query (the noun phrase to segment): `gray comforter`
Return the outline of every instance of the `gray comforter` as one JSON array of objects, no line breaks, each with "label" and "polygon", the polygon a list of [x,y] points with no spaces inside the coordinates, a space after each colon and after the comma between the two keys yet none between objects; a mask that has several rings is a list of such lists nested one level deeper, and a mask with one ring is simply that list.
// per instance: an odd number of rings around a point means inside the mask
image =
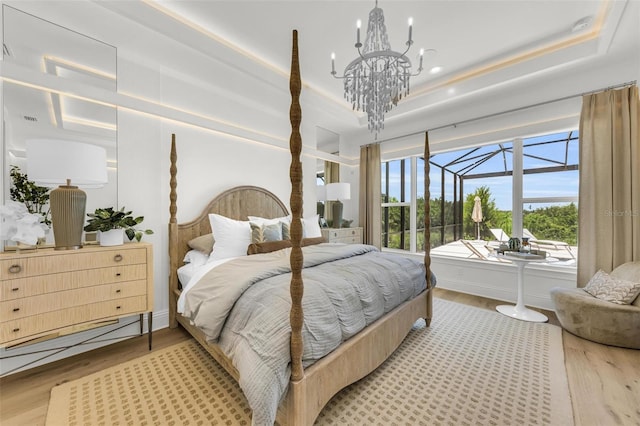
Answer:
[{"label": "gray comforter", "polygon": [[[253,411],[253,425],[273,425],[278,404],[286,392],[290,376],[290,326],[289,321],[290,299],[289,286],[291,278],[289,260],[290,248],[276,252],[243,257],[218,266],[204,276],[187,294],[184,313],[197,326],[204,331],[209,341],[217,341],[220,347],[233,361],[240,374],[240,385]],[[308,365],[326,355],[363,328],[403,302],[416,296],[426,288],[424,263],[400,256],[380,252],[373,246],[361,245],[321,244],[303,248],[304,259],[303,336],[304,347],[303,362]]]}]

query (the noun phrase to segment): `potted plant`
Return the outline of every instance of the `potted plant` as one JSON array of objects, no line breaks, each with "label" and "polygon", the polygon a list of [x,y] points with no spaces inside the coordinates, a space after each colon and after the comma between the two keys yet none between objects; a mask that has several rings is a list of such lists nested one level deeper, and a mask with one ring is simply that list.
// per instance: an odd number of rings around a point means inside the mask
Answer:
[{"label": "potted plant", "polygon": [[27,174],[22,173],[18,166],[12,165],[10,171],[10,176],[12,185],[10,188],[10,200],[23,203],[27,209],[29,213],[38,215],[42,217],[41,222],[49,227],[51,224],[51,219],[50,210],[48,206],[50,194],[50,188],[40,186],[36,185],[34,181],[29,180]]},{"label": "potted plant", "polygon": [[144,216],[132,217],[132,211],[125,211],[124,207],[119,210],[115,210],[111,207],[106,208],[97,208],[94,213],[87,213],[88,219],[87,224],[84,228],[85,231],[90,232],[98,231],[100,234],[100,245],[104,246],[119,245],[123,243],[125,233],[130,241],[134,239],[139,242],[144,234],[150,235],[154,233],[151,229],[141,230],[134,228],[144,220]]}]

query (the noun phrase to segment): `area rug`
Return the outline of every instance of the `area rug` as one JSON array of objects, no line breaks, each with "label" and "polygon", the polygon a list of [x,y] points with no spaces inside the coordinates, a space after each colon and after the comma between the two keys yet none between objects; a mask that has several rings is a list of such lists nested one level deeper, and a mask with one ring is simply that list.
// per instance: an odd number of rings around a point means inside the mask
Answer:
[{"label": "area rug", "polygon": [[[494,312],[435,298],[434,303],[434,318],[429,329],[420,319],[397,351],[373,373],[337,394],[326,406],[316,421],[318,425],[573,425],[573,419],[564,360],[561,329],[557,326],[519,321]],[[194,341],[187,341],[53,388],[51,394],[46,425],[251,425],[251,411],[241,391],[233,379]]]}]

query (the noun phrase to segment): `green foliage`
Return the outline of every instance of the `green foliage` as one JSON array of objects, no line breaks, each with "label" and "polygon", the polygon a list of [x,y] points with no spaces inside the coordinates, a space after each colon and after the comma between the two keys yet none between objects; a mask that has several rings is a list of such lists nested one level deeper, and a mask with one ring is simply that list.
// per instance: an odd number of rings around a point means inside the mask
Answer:
[{"label": "green foliage", "polygon": [[[574,203],[564,206],[556,206],[524,211],[523,225],[539,239],[543,239],[564,241],[571,245],[576,245],[578,220],[577,215],[577,208]],[[463,207],[463,234],[466,239],[477,239],[477,231],[476,224],[472,221],[471,216],[476,196],[480,197],[483,213],[483,220],[480,224],[480,239],[493,240],[495,236],[490,232],[490,228],[500,228],[508,235],[512,235],[512,211],[498,210],[488,186],[481,186],[473,193],[467,195]],[[410,246],[410,206],[395,206],[382,208],[382,229],[384,233],[385,220],[388,220],[389,230],[387,247],[408,250]],[[447,200],[443,203],[440,198],[430,199],[430,224],[431,229],[430,242],[432,248],[440,245],[443,231],[445,243],[453,241],[455,225],[453,202]],[[424,250],[424,201],[421,197],[417,202],[417,250]],[[400,229],[402,211],[404,209],[404,229]],[[398,199],[390,198],[389,203],[397,203]],[[444,207],[444,222],[441,212]],[[401,238],[404,233],[404,246]]]},{"label": "green foliage", "polygon": [[550,240],[563,241],[571,245],[577,245],[578,219],[578,211],[577,207],[573,202],[568,205],[562,206],[552,206],[523,212],[523,225],[540,240]]},{"label": "green foliage", "polygon": [[129,240],[135,239],[139,242],[144,234],[149,235],[154,233],[151,229],[143,230],[138,230],[134,228],[144,220],[144,216],[132,217],[132,211],[125,211],[124,207],[119,210],[115,210],[111,207],[102,209],[102,208],[96,209],[94,213],[87,213],[88,218],[87,224],[84,228],[85,231],[90,232],[98,231],[105,232],[114,229],[123,229]]},{"label": "green foliage", "polygon": [[50,212],[48,205],[50,196],[49,194],[50,188],[38,186],[32,181],[28,180],[27,174],[22,174],[18,166],[12,165],[10,171],[10,177],[12,181],[12,185],[10,189],[10,199],[24,204],[29,212],[41,215],[43,218],[42,222],[49,226],[51,225]]}]

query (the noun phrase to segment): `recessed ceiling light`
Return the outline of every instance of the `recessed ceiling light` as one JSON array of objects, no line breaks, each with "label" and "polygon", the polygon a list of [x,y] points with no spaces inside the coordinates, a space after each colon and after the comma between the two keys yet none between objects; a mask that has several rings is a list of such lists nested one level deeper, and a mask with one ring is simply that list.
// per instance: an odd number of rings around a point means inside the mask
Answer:
[{"label": "recessed ceiling light", "polygon": [[431,68],[429,72],[432,74],[434,74],[439,73],[442,69],[443,68],[439,66],[435,66]]},{"label": "recessed ceiling light", "polygon": [[590,15],[579,20],[572,26],[571,31],[575,33],[575,32],[579,32],[584,30],[590,26],[592,22],[593,19]]},{"label": "recessed ceiling light", "polygon": [[448,94],[451,95],[455,94],[456,93],[456,89],[454,88],[449,88],[447,91]]}]

